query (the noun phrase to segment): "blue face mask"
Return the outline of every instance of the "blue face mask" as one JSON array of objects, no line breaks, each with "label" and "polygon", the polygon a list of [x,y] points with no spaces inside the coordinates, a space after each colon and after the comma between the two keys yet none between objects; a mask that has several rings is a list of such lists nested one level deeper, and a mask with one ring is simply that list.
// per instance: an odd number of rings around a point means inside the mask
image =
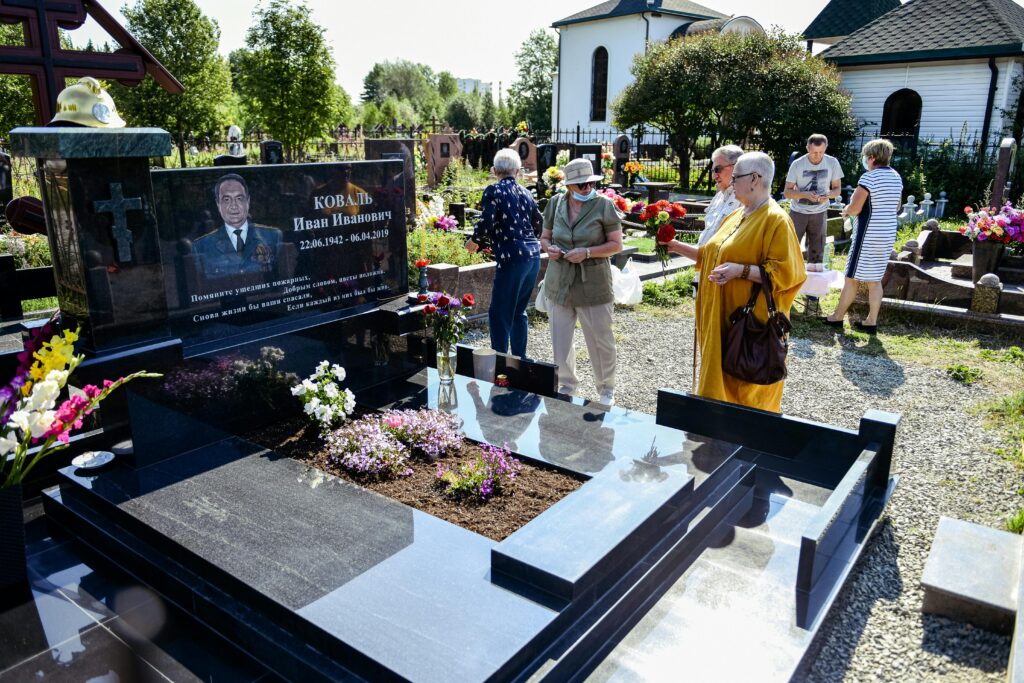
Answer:
[{"label": "blue face mask", "polygon": [[590,200],[596,197],[597,193],[596,189],[592,189],[587,195],[582,195],[574,191],[572,193],[574,199],[581,202],[585,202]]}]

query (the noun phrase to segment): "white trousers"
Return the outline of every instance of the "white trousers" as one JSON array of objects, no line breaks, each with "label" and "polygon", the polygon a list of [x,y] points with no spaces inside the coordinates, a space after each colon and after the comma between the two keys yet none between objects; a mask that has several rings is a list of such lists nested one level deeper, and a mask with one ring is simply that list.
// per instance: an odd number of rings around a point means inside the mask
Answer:
[{"label": "white trousers", "polygon": [[548,301],[554,361],[558,366],[559,390],[565,393],[575,392],[578,382],[576,371],[574,334],[577,318],[580,323],[595,376],[595,384],[600,396],[613,396],[615,388],[616,351],[612,327],[613,304],[573,307],[561,306]]}]

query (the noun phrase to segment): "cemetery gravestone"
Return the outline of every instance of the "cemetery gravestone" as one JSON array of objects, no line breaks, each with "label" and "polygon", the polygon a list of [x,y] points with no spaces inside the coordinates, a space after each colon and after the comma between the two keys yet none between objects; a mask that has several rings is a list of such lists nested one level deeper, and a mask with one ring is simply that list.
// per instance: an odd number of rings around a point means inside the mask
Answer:
[{"label": "cemetery gravestone", "polygon": [[281,142],[274,140],[269,140],[260,142],[261,164],[265,165],[280,164],[284,162],[283,145]]},{"label": "cemetery gravestone", "polygon": [[428,139],[427,148],[428,183],[431,188],[436,187],[442,178],[445,170],[453,160],[461,158],[462,154],[462,145],[457,134],[431,134]]},{"label": "cemetery gravestone", "polygon": [[219,155],[214,158],[214,167],[237,166],[247,165],[247,157],[244,155],[235,155],[228,154],[224,155]]},{"label": "cemetery gravestone", "polygon": [[613,182],[625,186],[627,183],[627,175],[624,169],[625,164],[629,160],[631,152],[631,145],[629,137],[625,135],[619,135],[613,143],[613,157],[614,161],[613,170]]},{"label": "cemetery gravestone", "polygon": [[0,151],[0,213],[1,215],[5,206],[13,200],[13,182],[12,161],[10,156]]},{"label": "cemetery gravestone", "polygon": [[572,149],[572,158],[575,159],[581,158],[590,161],[594,170],[594,175],[603,175],[601,163],[603,150],[602,144],[575,144]]},{"label": "cemetery gravestone", "polygon": [[400,159],[403,164],[403,180],[405,191],[405,199],[406,221],[411,226],[415,221],[415,149],[416,141],[412,139],[377,139],[369,138],[364,140],[364,156],[367,161],[386,159]]},{"label": "cemetery gravestone", "polygon": [[525,172],[534,173],[538,171],[537,152],[537,147],[530,139],[521,136],[512,143],[511,148],[515,150],[519,156],[522,163],[522,167]]},{"label": "cemetery gravestone", "polygon": [[542,144],[537,146],[537,162],[538,173],[543,174],[547,169],[557,165],[557,146],[553,144]]}]

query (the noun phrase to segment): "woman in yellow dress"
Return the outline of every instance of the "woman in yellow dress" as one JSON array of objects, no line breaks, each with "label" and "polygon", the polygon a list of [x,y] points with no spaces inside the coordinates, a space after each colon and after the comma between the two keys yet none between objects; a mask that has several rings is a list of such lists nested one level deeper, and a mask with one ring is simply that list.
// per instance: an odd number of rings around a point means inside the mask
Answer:
[{"label": "woman in yellow dress", "polygon": [[[733,312],[747,303],[751,290],[751,282],[761,282],[760,265],[770,278],[776,308],[788,317],[793,301],[806,277],[805,265],[792,223],[786,212],[769,196],[775,169],[771,158],[759,151],[742,154],[735,164],[732,181],[736,197],[743,206],[727,217],[713,237],[700,247],[673,240],[667,244],[669,250],[695,260],[697,269],[707,274],[707,283],[699,287],[696,306],[697,343],[701,353],[697,394],[703,397],[726,401],[764,410],[780,412],[784,381],[768,385],[751,384],[724,373],[722,369],[723,343],[731,326],[729,319]],[[758,298],[754,313],[760,322],[767,321],[767,303],[762,293]]]}]

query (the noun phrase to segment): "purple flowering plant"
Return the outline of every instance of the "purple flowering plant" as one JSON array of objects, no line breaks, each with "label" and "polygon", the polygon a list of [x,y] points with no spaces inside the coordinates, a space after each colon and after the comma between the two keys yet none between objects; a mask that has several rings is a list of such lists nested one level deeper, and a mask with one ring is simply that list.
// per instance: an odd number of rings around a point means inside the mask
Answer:
[{"label": "purple flowering plant", "polygon": [[481,502],[485,502],[495,495],[501,495],[509,489],[522,468],[521,463],[512,456],[506,444],[501,447],[481,443],[478,456],[454,470],[438,462],[435,475],[438,483],[449,494],[456,497],[472,497]]},{"label": "purple flowering plant", "polygon": [[409,465],[411,458],[418,457],[434,460],[460,447],[463,441],[457,417],[443,412],[424,409],[420,410],[391,410],[378,414],[371,414],[325,434],[328,462],[354,474],[380,478],[411,475],[413,471]]}]

